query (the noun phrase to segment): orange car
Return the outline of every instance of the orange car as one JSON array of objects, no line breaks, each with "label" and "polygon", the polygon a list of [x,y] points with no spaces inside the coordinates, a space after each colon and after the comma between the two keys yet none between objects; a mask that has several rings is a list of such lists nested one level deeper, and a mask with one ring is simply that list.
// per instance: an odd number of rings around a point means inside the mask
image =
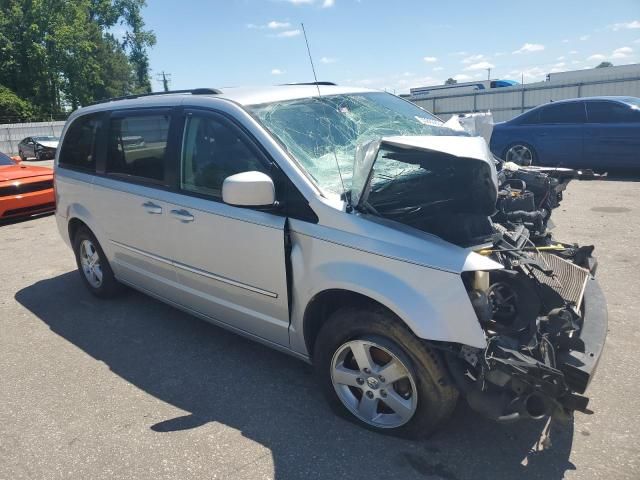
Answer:
[{"label": "orange car", "polygon": [[22,165],[19,159],[10,157],[0,152],[0,221],[7,219],[48,212],[55,210],[55,202],[53,186],[53,170],[45,167]]}]

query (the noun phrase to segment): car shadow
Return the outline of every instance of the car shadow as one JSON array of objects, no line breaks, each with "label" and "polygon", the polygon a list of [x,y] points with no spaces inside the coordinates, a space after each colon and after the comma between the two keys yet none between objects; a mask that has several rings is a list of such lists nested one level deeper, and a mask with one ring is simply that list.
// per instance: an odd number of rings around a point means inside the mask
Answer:
[{"label": "car shadow", "polygon": [[427,440],[412,442],[369,432],[333,415],[316,389],[311,367],[293,358],[225,331],[132,290],[113,301],[98,301],[85,290],[76,271],[34,283],[16,293],[15,299],[59,335],[94,358],[106,363],[112,372],[149,394],[190,413],[147,425],[154,435],[169,435],[174,431],[196,429],[210,422],[227,425],[271,450],[276,479],[301,478],[340,478],[357,474],[357,478],[426,478],[457,480],[472,478],[541,478],[550,480],[564,478],[564,472],[575,468],[569,461],[573,436],[573,425],[551,427],[552,447],[539,447],[544,423],[538,422],[499,425],[480,417],[460,402],[453,418],[439,433]]},{"label": "car shadow", "polygon": [[26,222],[37,219],[54,215],[56,213],[53,211],[48,211],[50,212],[45,212],[37,214],[30,216],[14,218],[4,220],[0,219],[0,227],[17,224]]}]

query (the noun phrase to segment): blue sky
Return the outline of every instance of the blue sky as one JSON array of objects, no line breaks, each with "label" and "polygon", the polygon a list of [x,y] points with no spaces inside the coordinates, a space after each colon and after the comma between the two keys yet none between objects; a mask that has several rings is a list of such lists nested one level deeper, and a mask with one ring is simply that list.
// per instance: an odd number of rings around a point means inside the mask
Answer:
[{"label": "blue sky", "polygon": [[486,68],[491,67],[491,78],[505,78],[528,82],[543,80],[546,73],[592,67],[606,59],[617,65],[640,62],[640,0],[530,0],[438,1],[416,0],[184,0],[149,0],[144,15],[147,26],[156,32],[158,43],[150,52],[154,90],[162,88],[156,77],[160,71],[171,72],[171,88],[212,87],[273,84],[313,80],[299,23],[305,24],[319,79],[406,93],[410,87],[441,83],[449,77],[464,81],[487,77]]}]

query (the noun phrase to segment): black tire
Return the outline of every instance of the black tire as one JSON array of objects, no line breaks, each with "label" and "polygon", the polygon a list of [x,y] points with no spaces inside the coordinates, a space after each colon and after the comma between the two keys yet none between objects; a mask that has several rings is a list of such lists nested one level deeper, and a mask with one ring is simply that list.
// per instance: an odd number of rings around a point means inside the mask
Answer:
[{"label": "black tire", "polygon": [[518,141],[519,142],[514,142],[507,146],[504,151],[502,157],[506,161],[514,161],[507,158],[509,151],[515,147],[523,147],[529,150],[531,154],[531,159],[529,163],[525,164],[518,162],[513,162],[524,166],[534,165],[538,165],[538,159],[536,151],[534,147],[526,142]]},{"label": "black tire", "polygon": [[[426,343],[415,336],[404,323],[391,313],[383,308],[361,308],[347,307],[338,310],[330,317],[320,330],[314,346],[314,365],[320,385],[331,407],[338,415],[373,431],[413,439],[423,438],[430,435],[449,418],[455,408],[459,393],[450,380],[445,365],[438,352],[428,347]],[[406,423],[396,427],[382,427],[369,424],[359,418],[347,408],[338,395],[332,381],[333,357],[348,341],[362,340],[380,345],[397,357],[406,367],[413,379],[417,394],[417,406],[413,415]]]},{"label": "black tire", "polygon": [[26,158],[21,150],[19,150],[18,154],[20,158],[23,162],[27,160],[27,158]]},{"label": "black tire", "polygon": [[[85,227],[80,227],[73,238],[73,249],[79,274],[83,282],[90,292],[97,297],[104,299],[112,298],[119,294],[124,287],[117,281],[106,257],[99,243],[91,231]],[[95,285],[90,282],[83,269],[81,258],[81,249],[84,241],[88,241],[94,246],[98,256],[102,277],[99,285]]]}]

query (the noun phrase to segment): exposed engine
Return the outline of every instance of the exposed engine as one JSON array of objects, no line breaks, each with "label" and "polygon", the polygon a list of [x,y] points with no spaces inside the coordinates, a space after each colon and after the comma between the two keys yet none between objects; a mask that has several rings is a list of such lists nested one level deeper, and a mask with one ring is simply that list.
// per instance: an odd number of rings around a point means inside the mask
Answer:
[{"label": "exposed engine", "polygon": [[464,272],[462,276],[472,305],[488,340],[485,350],[450,344],[436,345],[444,351],[452,377],[473,408],[494,419],[505,421],[524,417],[537,418],[550,414],[560,416],[575,410],[587,412],[588,398],[583,396],[599,358],[606,335],[606,304],[594,277],[596,263],[592,256],[593,248],[557,242],[550,233],[552,211],[559,206],[563,192],[572,179],[594,178],[593,173],[557,168],[523,167],[499,161],[487,153],[486,146],[473,140],[418,139],[398,137],[369,144],[360,150],[355,163],[363,187],[360,195],[352,196],[361,211],[388,218],[438,236],[456,245],[470,249],[501,264],[505,268],[488,272]]},{"label": "exposed engine", "polygon": [[596,269],[592,246],[584,247],[556,242],[547,229],[552,210],[558,206],[562,198],[562,192],[572,178],[578,178],[583,174],[568,170],[556,172],[529,168],[501,169],[498,176],[500,183],[496,213],[492,217],[497,236],[491,244],[481,247],[478,251],[502,264],[506,269],[492,272],[474,272],[463,276],[471,302],[488,339],[488,347],[483,350],[463,346],[447,353],[450,370],[457,384],[465,395],[471,407],[492,418],[503,421],[514,420],[522,417],[539,418],[549,414],[560,416],[575,410],[587,412],[588,398],[582,396],[589,382],[591,367],[583,358],[595,357],[593,350],[601,349],[602,345],[586,345],[581,336],[584,320],[584,292]]}]

